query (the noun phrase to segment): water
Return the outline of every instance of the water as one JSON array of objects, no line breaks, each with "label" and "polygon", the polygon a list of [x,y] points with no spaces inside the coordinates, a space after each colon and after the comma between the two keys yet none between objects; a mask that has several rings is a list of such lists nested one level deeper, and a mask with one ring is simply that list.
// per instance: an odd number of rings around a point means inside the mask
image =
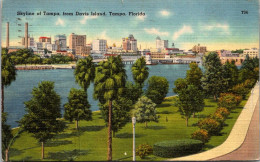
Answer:
[{"label": "water", "polygon": [[[57,93],[61,96],[61,110],[63,115],[64,110],[63,106],[67,101],[67,97],[71,88],[80,88],[75,81],[74,75],[73,73],[74,69],[57,69],[53,70],[39,70],[17,71],[16,80],[9,86],[5,88],[5,110],[8,114],[8,119],[7,123],[13,127],[17,127],[18,125],[16,121],[19,121],[25,113],[25,109],[24,102],[30,100],[31,96],[32,98],[31,92],[33,87],[37,87],[39,82],[46,80],[55,82],[55,89]],[[172,65],[159,65],[149,66],[149,77],[154,75],[166,77],[169,82],[170,87],[167,96],[171,96],[176,94],[171,90],[174,86],[174,81],[179,78],[184,78],[186,74],[186,70],[188,69],[188,64],[174,64]],[[91,105],[91,110],[95,111],[99,110],[98,101],[94,100],[92,96],[93,96],[93,84],[91,84],[88,90],[88,100]],[[132,77],[131,68],[130,64],[125,67],[129,81],[133,81]],[[144,87],[145,90],[147,87],[147,80]]]}]

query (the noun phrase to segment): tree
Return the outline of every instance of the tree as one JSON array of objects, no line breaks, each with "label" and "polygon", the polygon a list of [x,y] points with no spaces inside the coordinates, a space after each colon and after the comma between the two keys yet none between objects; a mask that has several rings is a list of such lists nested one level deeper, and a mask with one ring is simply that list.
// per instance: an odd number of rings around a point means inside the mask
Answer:
[{"label": "tree", "polygon": [[2,49],[1,60],[1,111],[3,114],[4,110],[4,87],[6,87],[10,85],[16,78],[16,72],[15,65],[12,61],[7,53],[8,53],[8,50],[4,48]]},{"label": "tree", "polygon": [[146,62],[144,57],[140,57],[142,58],[137,59],[135,63],[132,66],[132,72],[133,78],[136,84],[142,89],[143,84],[146,79],[147,79],[149,75],[149,70],[148,72],[149,68],[146,66]]},{"label": "tree", "polygon": [[169,86],[169,84],[166,78],[164,77],[157,76],[153,76],[149,78],[148,83],[148,88],[146,94],[147,97],[151,99],[154,103],[159,104],[161,104],[163,100],[168,92]]},{"label": "tree", "polygon": [[126,84],[126,89],[123,95],[124,98],[129,98],[132,102],[132,104],[136,103],[136,102],[138,99],[142,94],[142,89],[140,89],[138,85],[131,83],[133,82],[127,81]]},{"label": "tree", "polygon": [[70,120],[71,123],[74,120],[76,120],[76,129],[78,129],[78,124],[79,120],[85,120],[87,121],[92,120],[92,112],[90,109],[90,104],[88,103],[87,96],[86,92],[83,90],[72,88],[71,87],[70,93],[68,97],[68,104],[67,102],[64,106],[65,110],[64,118],[67,120]]},{"label": "tree", "polygon": [[222,65],[218,56],[216,52],[210,52],[208,56],[206,56],[204,64],[205,70],[205,72],[201,80],[202,80],[202,84],[203,90],[204,90],[206,95],[210,96],[210,95],[214,96],[215,101],[218,98],[219,94],[223,92],[225,90],[226,86],[226,81],[223,76],[223,72]]},{"label": "tree", "polygon": [[230,89],[231,88],[237,84],[238,82],[238,70],[237,66],[236,66],[234,61],[233,60],[230,64],[228,61],[224,64],[223,69],[223,76],[226,81],[227,81],[226,90]]},{"label": "tree", "polygon": [[76,66],[74,73],[76,81],[86,92],[87,90],[88,86],[89,87],[91,80],[93,83],[95,76],[95,70],[94,63],[91,61],[93,60],[91,56],[89,56],[84,59],[80,59],[77,63]]},{"label": "tree", "polygon": [[56,133],[63,131],[64,127],[65,127],[64,123],[60,120],[57,119],[61,117],[60,106],[60,96],[55,92],[54,87],[54,82],[46,81],[42,81],[42,82],[38,84],[38,87],[34,87],[32,91],[32,99],[24,103],[25,105],[27,114],[24,115],[24,116],[19,122],[20,127],[24,129],[26,131],[33,134],[33,138],[34,136],[42,145],[42,159],[44,159],[44,143],[48,140],[53,138]]},{"label": "tree", "polygon": [[6,124],[7,113],[6,115],[6,113],[2,113],[2,157],[4,157],[6,162],[8,161],[8,160],[9,144],[13,137],[13,136],[10,126]]},{"label": "tree", "polygon": [[107,160],[111,161],[112,159],[112,106],[112,101],[116,99],[123,94],[125,88],[126,78],[126,73],[120,56],[116,56],[118,57],[108,57],[107,61],[104,61],[100,62],[96,68],[96,76],[94,80],[94,98],[99,100],[100,103],[103,104],[107,103],[108,105],[108,153]]},{"label": "tree", "polygon": [[153,121],[158,122],[158,120],[159,116],[157,115],[156,108],[156,104],[152,102],[152,100],[145,96],[142,96],[137,102],[134,106],[135,109],[134,114],[136,118],[137,122],[144,123],[145,123],[145,127],[147,127],[147,122]]},{"label": "tree", "polygon": [[[187,85],[187,86],[181,89],[175,90],[175,93],[176,91],[178,95],[176,98],[175,104],[179,109],[179,111],[186,121],[186,126],[188,126],[188,121],[192,114],[196,113],[194,112],[199,112],[203,110],[204,106],[204,102],[203,95],[202,91],[197,88],[196,86],[192,85]],[[175,86],[178,87],[180,86]]]},{"label": "tree", "polygon": [[187,69],[186,75],[186,79],[189,85],[190,84],[191,84],[197,87],[199,88],[197,89],[202,89],[201,80],[203,74],[202,73],[201,69],[199,68],[197,63],[190,63],[189,65],[190,69],[188,71]]},{"label": "tree", "polygon": [[[119,97],[118,99],[114,100],[113,99],[112,106],[113,104],[112,115],[112,125],[113,137],[115,137],[115,133],[117,132],[127,124],[131,119],[130,115],[130,111],[132,107],[132,102],[130,99],[123,97]],[[103,105],[102,105],[100,109],[101,109],[102,116],[107,124],[108,122],[108,106],[110,106],[106,103]]]},{"label": "tree", "polygon": [[259,66],[259,59],[255,57],[256,58],[250,58],[247,54],[246,57],[242,64],[241,69],[239,71],[239,79],[240,83],[241,83],[248,79],[253,79],[257,80],[260,78],[256,77],[259,75],[259,70],[258,72],[256,68],[260,67]]}]

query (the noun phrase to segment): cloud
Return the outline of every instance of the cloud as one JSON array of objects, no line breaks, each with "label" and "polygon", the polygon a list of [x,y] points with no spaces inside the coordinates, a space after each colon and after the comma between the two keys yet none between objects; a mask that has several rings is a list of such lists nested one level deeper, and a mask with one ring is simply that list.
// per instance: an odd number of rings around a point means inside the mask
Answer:
[{"label": "cloud", "polygon": [[184,25],[182,28],[173,34],[173,40],[177,40],[181,35],[188,34],[192,34],[193,32],[192,28],[193,27]]},{"label": "cloud", "polygon": [[148,29],[146,28],[144,29],[146,33],[154,35],[164,36],[168,36],[170,34],[167,32],[160,32],[159,29],[154,28]]},{"label": "cloud", "polygon": [[82,24],[86,24],[87,20],[90,19],[95,19],[99,17],[97,16],[84,16],[84,18],[79,22]]},{"label": "cloud", "polygon": [[231,33],[230,32],[229,29],[229,25],[227,24],[221,24],[217,23],[219,24],[208,25],[204,26],[203,29],[208,31],[217,30],[215,29],[220,29],[226,33],[227,34]]},{"label": "cloud", "polygon": [[63,20],[60,18],[59,17],[57,21],[56,22],[57,27],[59,25],[64,26],[65,25],[64,20]]},{"label": "cloud", "polygon": [[144,21],[145,20],[147,16],[146,15],[144,16],[137,16],[136,18],[139,20]]},{"label": "cloud", "polygon": [[166,17],[170,15],[170,12],[166,10],[161,10],[163,11],[160,11],[161,16],[162,16]]}]

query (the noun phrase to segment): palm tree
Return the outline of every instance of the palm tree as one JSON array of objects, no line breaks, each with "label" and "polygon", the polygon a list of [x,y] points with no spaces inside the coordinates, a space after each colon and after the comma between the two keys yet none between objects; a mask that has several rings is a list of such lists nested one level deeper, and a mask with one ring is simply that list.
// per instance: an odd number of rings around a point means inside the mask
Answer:
[{"label": "palm tree", "polygon": [[114,100],[123,93],[126,81],[126,73],[124,68],[124,64],[122,63],[121,58],[120,56],[116,57],[109,57],[107,61],[103,61],[99,63],[99,65],[96,69],[96,76],[94,82],[95,85],[94,90],[94,98],[99,100],[100,103],[108,103],[109,114],[108,115],[108,149],[107,160],[110,161],[112,160],[112,107],[112,101]]},{"label": "palm tree", "polygon": [[142,88],[144,81],[148,78],[149,74],[149,69],[146,65],[146,62],[144,57],[139,58],[134,64],[133,63],[132,70],[133,78],[136,84],[139,85],[140,88]]},{"label": "palm tree", "polygon": [[91,81],[94,81],[95,75],[95,70],[94,63],[91,61],[93,60],[91,56],[89,56],[84,59],[80,59],[77,63],[74,73],[76,81],[86,92],[89,86]]},{"label": "palm tree", "polygon": [[1,96],[2,94],[1,101],[1,111],[3,114],[4,110],[4,88],[5,86],[9,86],[16,78],[16,71],[14,63],[12,61],[8,55],[8,50],[4,48],[2,49],[1,62],[2,62],[1,67]]}]

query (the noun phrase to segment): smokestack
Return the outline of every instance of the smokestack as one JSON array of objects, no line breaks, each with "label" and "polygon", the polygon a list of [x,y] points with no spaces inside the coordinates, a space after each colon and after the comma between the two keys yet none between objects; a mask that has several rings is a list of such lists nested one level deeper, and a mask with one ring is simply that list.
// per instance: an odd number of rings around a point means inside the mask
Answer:
[{"label": "smokestack", "polygon": [[25,25],[25,48],[28,49],[28,22],[26,22]]},{"label": "smokestack", "polygon": [[9,48],[9,22],[7,22],[6,27],[6,48]]}]

